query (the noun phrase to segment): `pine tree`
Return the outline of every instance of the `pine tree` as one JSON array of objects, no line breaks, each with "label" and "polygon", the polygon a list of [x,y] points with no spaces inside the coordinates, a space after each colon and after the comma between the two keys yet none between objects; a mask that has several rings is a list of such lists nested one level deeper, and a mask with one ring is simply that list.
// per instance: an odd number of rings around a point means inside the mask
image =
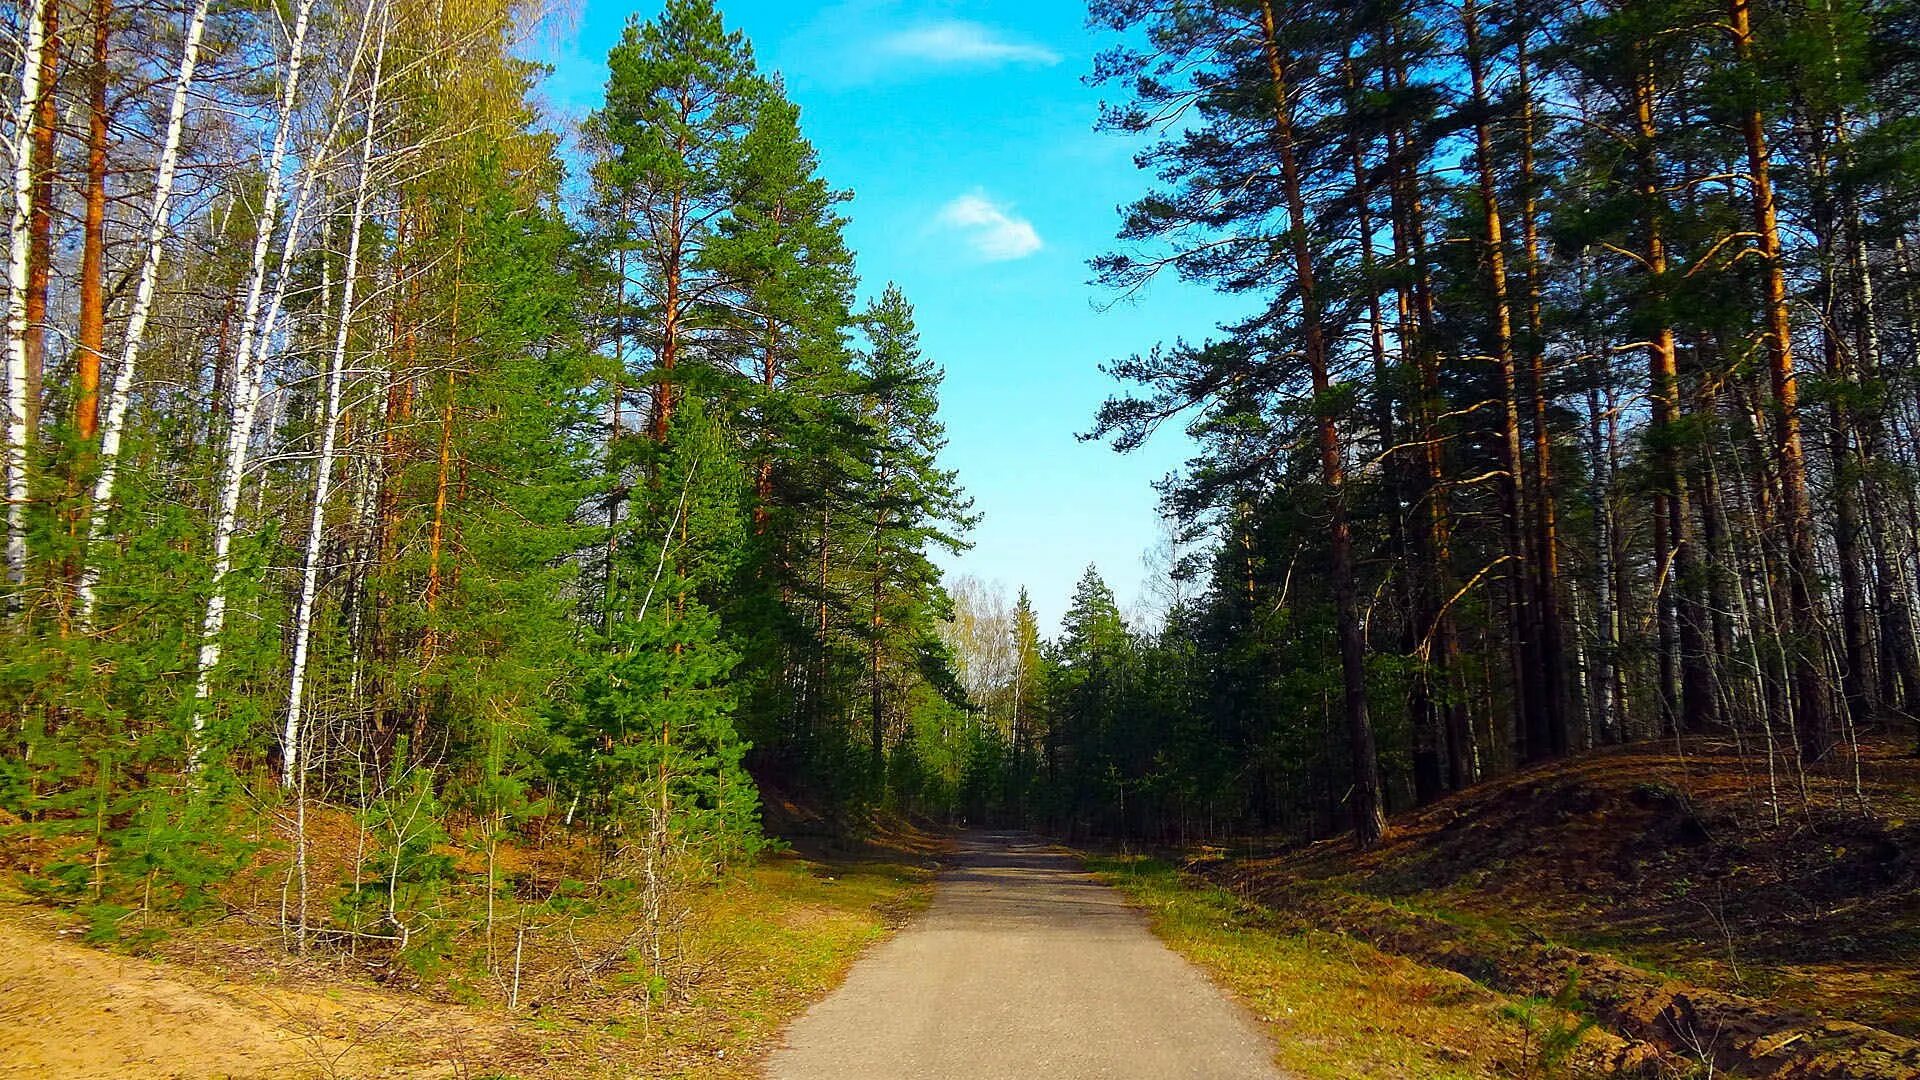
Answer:
[{"label": "pine tree", "polygon": [[651,396],[646,431],[655,442],[665,441],[681,385],[691,377],[687,364],[720,367],[724,359],[713,355],[717,305],[729,284],[707,271],[703,256],[734,196],[744,141],[767,90],[755,70],[750,48],[741,32],[727,30],[711,0],[671,0],[653,22],[631,20],[610,54],[604,105],[587,120],[586,133],[601,155],[592,168],[597,219],[616,225],[613,235],[602,238],[602,249],[616,258],[619,274],[614,286],[615,335],[632,339],[654,359],[642,380]]},{"label": "pine tree", "polygon": [[936,413],[941,370],[921,354],[911,306],[898,288],[891,285],[862,314],[861,325],[868,346],[857,361],[867,453],[858,482],[859,512],[866,536],[851,571],[862,584],[869,754],[876,767],[885,759],[890,693],[899,691],[906,676],[937,660],[933,622],[945,616],[947,600],[929,550],[938,547],[956,554],[965,549],[964,534],[976,520],[952,470],[941,468],[937,458],[945,443],[944,428]]},{"label": "pine tree", "polygon": [[[1312,122],[1331,95],[1347,96],[1332,59],[1350,37],[1340,14],[1304,4],[1277,17],[1273,3],[1254,6],[1163,13],[1120,3],[1097,5],[1094,17],[1117,31],[1146,29],[1152,52],[1113,49],[1099,61],[1099,77],[1123,82],[1135,100],[1108,110],[1104,125],[1124,133],[1161,135],[1155,154],[1164,187],[1130,207],[1120,238],[1148,253],[1120,252],[1095,261],[1105,284],[1135,289],[1168,266],[1227,292],[1258,297],[1259,313],[1223,330],[1221,339],[1199,347],[1182,344],[1113,365],[1116,377],[1145,387],[1146,397],[1108,401],[1094,428],[1124,450],[1136,447],[1166,419],[1191,409],[1198,417],[1188,428],[1204,445],[1192,483],[1171,508],[1189,519],[1221,510],[1267,488],[1291,439],[1304,428],[1317,446],[1318,483],[1329,523],[1328,565],[1336,614],[1335,646],[1344,677],[1344,710],[1354,772],[1352,808],[1357,839],[1367,845],[1379,839],[1385,818],[1368,696],[1348,479],[1348,435],[1342,428],[1352,393],[1335,383],[1344,316],[1329,295],[1337,276],[1333,239],[1344,225],[1314,193],[1351,178],[1339,135]],[[1197,133],[1162,131],[1163,117],[1192,101],[1206,122]],[[1306,409],[1283,403],[1305,396]]]},{"label": "pine tree", "polygon": [[742,417],[753,486],[753,549],[727,610],[744,632],[742,680],[752,687],[744,718],[764,751],[792,757],[810,752],[806,719],[830,693],[814,664],[829,631],[819,624],[825,588],[815,583],[818,560],[809,558],[816,522],[845,517],[861,450],[856,379],[849,368],[854,274],[838,209],[849,196],[830,187],[818,174],[817,155],[799,130],[799,111],[774,84],[761,96],[752,125],[739,145],[729,209],[702,254],[701,266],[734,294],[723,317],[727,355],[742,377],[717,388],[732,413]]}]

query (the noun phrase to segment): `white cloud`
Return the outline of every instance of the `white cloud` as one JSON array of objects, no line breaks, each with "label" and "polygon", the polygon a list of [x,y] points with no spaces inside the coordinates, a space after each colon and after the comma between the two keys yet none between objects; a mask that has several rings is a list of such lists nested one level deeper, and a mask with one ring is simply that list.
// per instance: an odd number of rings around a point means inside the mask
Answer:
[{"label": "white cloud", "polygon": [[977,256],[988,261],[1004,261],[1024,258],[1040,251],[1044,244],[1031,222],[1012,214],[1009,209],[988,199],[984,194],[976,192],[959,196],[942,207],[937,217],[939,226],[962,233],[968,245]]},{"label": "white cloud", "polygon": [[1060,63],[1061,55],[1041,46],[1008,40],[992,28],[969,21],[949,20],[926,24],[889,35],[877,42],[878,51],[891,57],[947,65],[989,66],[1012,63],[1051,65]]}]

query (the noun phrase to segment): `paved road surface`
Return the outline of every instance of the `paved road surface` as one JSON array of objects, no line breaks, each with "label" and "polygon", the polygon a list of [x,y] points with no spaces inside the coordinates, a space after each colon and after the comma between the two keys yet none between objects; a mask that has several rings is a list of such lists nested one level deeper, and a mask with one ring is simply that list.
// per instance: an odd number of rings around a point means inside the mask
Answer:
[{"label": "paved road surface", "polygon": [[771,1080],[913,1080],[1139,1078],[1143,1080],[1279,1080],[1266,1041],[1249,1019],[1196,969],[1161,944],[1118,892],[1091,879],[1071,855],[1024,833],[973,833],[961,839],[952,868],[940,876],[931,909],[856,964],[843,987],[798,1019],[768,1066]]}]

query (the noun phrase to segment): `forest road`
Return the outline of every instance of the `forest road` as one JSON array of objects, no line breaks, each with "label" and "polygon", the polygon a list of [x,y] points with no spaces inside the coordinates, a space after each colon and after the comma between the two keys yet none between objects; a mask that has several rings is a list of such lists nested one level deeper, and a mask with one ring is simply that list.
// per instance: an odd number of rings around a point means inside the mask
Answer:
[{"label": "forest road", "polygon": [[770,1080],[916,1080],[1138,1078],[1142,1080],[1279,1080],[1266,1039],[1247,1015],[1196,968],[1161,944],[1120,893],[1089,876],[1072,854],[1028,833],[975,832],[961,837],[951,866],[938,877],[932,907],[855,965],[844,985],[797,1020],[767,1067]]}]

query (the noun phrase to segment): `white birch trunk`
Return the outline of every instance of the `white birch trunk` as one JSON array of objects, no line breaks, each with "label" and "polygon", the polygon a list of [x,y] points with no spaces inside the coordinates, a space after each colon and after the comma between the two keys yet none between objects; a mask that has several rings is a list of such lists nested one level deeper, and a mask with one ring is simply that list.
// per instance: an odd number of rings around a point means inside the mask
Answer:
[{"label": "white birch trunk", "polygon": [[[277,110],[275,135],[269,157],[255,239],[240,342],[232,358],[232,406],[221,487],[214,522],[214,561],[210,594],[200,632],[192,710],[189,769],[197,767],[203,749],[200,738],[206,720],[203,708],[221,652],[220,636],[224,628],[232,541],[259,392],[259,367],[253,362],[254,342],[266,281],[268,252],[276,227],[293,110],[304,60],[305,41],[315,0],[301,0],[292,34],[286,81]],[[270,339],[285,279],[283,274],[265,327],[258,328],[263,348]],[[299,226],[297,219],[288,226],[287,246],[290,251]]]},{"label": "white birch trunk", "polygon": [[24,48],[20,64],[20,86],[13,138],[12,213],[9,231],[5,452],[6,522],[5,558],[9,610],[17,610],[21,603],[20,590],[25,586],[27,558],[25,510],[28,499],[27,301],[34,162],[33,114],[40,97],[40,56],[44,48],[46,11],[52,0],[33,0],[27,19]]},{"label": "white birch trunk", "polygon": [[343,275],[340,311],[328,374],[314,496],[304,554],[301,590],[296,612],[294,645],[286,722],[283,737],[283,786],[294,786],[302,745],[302,708],[324,526],[324,512],[331,490],[345,361],[353,315],[362,235],[366,218],[387,30],[383,24],[376,52],[366,112],[360,164]]},{"label": "white birch trunk", "polygon": [[101,430],[98,471],[94,483],[85,545],[82,551],[83,566],[76,588],[76,616],[83,629],[90,620],[103,567],[93,550],[104,532],[117,474],[118,457],[131,392],[153,302],[169,228],[169,207],[189,96],[211,0],[198,0],[189,22],[181,62],[175,84],[148,217],[147,247],[120,357]]}]

